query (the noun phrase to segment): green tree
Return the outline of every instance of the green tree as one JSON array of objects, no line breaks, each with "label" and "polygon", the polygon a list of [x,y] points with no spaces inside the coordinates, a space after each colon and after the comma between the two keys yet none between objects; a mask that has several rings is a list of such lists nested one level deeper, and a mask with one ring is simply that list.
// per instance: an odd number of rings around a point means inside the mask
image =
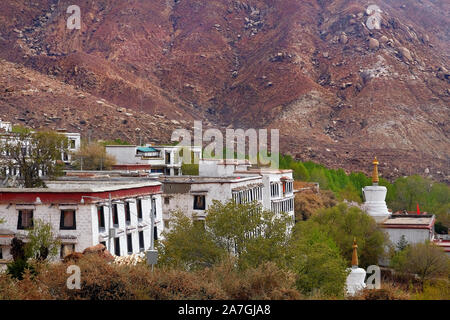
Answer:
[{"label": "green tree", "polygon": [[291,217],[284,213],[276,214],[270,211],[262,209],[260,205],[255,202],[244,204],[237,204],[231,200],[225,203],[218,201],[214,201],[207,211],[206,223],[206,227],[211,233],[216,243],[230,254],[237,256],[240,266],[244,268],[251,266],[255,267],[265,261],[272,261],[282,264],[286,253],[286,246],[289,240],[288,229],[294,222]]},{"label": "green tree", "polygon": [[321,226],[315,223],[301,222],[296,225],[290,247],[291,258],[289,266],[297,275],[296,285],[298,290],[303,293],[309,295],[321,295],[335,297],[343,297],[347,274],[345,261],[340,254],[340,251],[333,239],[322,230]]},{"label": "green tree", "polygon": [[57,256],[61,243],[59,239],[57,239],[53,231],[51,224],[43,221],[39,219],[33,219],[33,228],[28,231],[28,238],[30,240],[26,243],[25,250],[27,257],[41,261]]},{"label": "green tree", "polygon": [[384,248],[388,241],[387,235],[383,231],[379,229],[375,220],[360,209],[356,207],[350,207],[342,203],[334,207],[320,210],[307,222],[316,223],[320,226],[322,230],[332,238],[340,249],[340,251],[345,260],[350,264],[352,253],[352,243],[355,236],[358,241],[358,249],[360,265],[364,267],[378,263],[379,259],[384,255]]},{"label": "green tree", "polygon": [[295,180],[305,181],[309,181],[310,180],[310,176],[308,171],[304,165],[300,162],[290,165],[293,171],[293,176]]},{"label": "green tree", "polygon": [[45,184],[41,178],[39,173],[41,172],[48,177],[51,178],[61,175],[64,165],[61,160],[62,153],[68,152],[68,141],[66,137],[55,132],[49,131],[34,132],[27,130],[23,130],[5,137],[0,142],[0,149],[5,150],[1,155],[0,164],[7,167],[17,167],[21,175],[21,179],[25,188],[45,187]]},{"label": "green tree", "polygon": [[402,235],[396,245],[396,249],[399,251],[401,251],[405,250],[408,246],[409,245],[407,239],[406,241],[406,237],[403,235]]},{"label": "green tree", "polygon": [[212,266],[221,260],[227,252],[221,248],[215,243],[211,234],[206,230],[201,222],[194,222],[181,212],[174,212],[171,214],[170,231],[165,234],[165,239],[162,243],[158,243],[159,250],[161,253],[159,260],[159,264],[186,270],[190,270],[199,269]]},{"label": "green tree", "polygon": [[74,159],[72,164],[76,169],[89,170],[110,170],[117,160],[112,156],[106,153],[105,147],[98,143],[94,142],[89,144],[83,143],[80,149],[72,154]]},{"label": "green tree", "polygon": [[396,270],[400,272],[417,274],[423,283],[426,280],[437,277],[443,277],[448,278],[450,274],[450,260],[444,250],[433,243],[428,242],[426,243],[418,243],[407,246],[404,250],[397,252],[391,261],[391,266]]}]

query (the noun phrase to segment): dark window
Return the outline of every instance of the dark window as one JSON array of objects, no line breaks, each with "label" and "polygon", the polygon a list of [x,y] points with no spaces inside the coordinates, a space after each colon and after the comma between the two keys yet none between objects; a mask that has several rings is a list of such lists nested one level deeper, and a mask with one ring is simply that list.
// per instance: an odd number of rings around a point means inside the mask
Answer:
[{"label": "dark window", "polygon": [[129,202],[125,202],[125,216],[126,224],[130,224],[131,222],[131,213],[130,204]]},{"label": "dark window", "polygon": [[105,228],[105,223],[104,208],[103,206],[99,206],[98,208],[97,206],[98,216],[98,220],[99,228]]},{"label": "dark window", "polygon": [[164,203],[165,205],[169,205],[170,203],[170,198],[169,197],[165,197],[164,199]]},{"label": "dark window", "polygon": [[137,199],[137,213],[138,219],[141,219],[142,221],[142,201],[141,199]]},{"label": "dark window", "polygon": [[99,243],[103,245],[104,245],[106,249],[106,241],[102,241],[102,242]]},{"label": "dark window", "polygon": [[0,259],[3,259],[3,254],[2,247],[0,247]]},{"label": "dark window", "polygon": [[153,234],[154,240],[158,240],[158,233],[157,226],[154,226],[154,229]]},{"label": "dark window", "polygon": [[195,195],[194,198],[194,210],[205,210],[205,196],[203,195]]},{"label": "dark window", "polygon": [[120,256],[120,238],[115,238],[115,254],[116,256]]},{"label": "dark window", "polygon": [[61,245],[60,254],[60,258],[63,259],[68,255],[74,252],[75,250],[75,244],[63,244]]},{"label": "dark window", "polygon": [[70,147],[71,149],[75,149],[76,145],[76,141],[72,139],[70,141]]},{"label": "dark window", "polygon": [[19,210],[18,222],[17,229],[25,229],[32,228],[33,226],[33,210]]},{"label": "dark window", "polygon": [[143,231],[141,231],[137,234],[139,234],[139,247],[140,251],[143,251],[145,249],[144,246],[144,236]]},{"label": "dark window", "polygon": [[127,236],[127,250],[129,254],[132,254],[133,253],[132,242],[132,236],[133,235],[129,234]]},{"label": "dark window", "polygon": [[117,227],[119,225],[118,214],[118,206],[117,204],[113,204],[112,209],[113,221],[113,225]]},{"label": "dark window", "polygon": [[61,210],[60,223],[60,229],[63,230],[75,230],[76,228],[76,217],[75,210]]}]

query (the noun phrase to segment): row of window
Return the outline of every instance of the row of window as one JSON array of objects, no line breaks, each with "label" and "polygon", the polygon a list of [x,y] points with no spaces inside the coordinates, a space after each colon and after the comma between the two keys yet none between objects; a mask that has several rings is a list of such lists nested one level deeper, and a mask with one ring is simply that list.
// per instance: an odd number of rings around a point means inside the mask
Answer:
[{"label": "row of window", "polygon": [[[98,221],[99,229],[105,229],[105,206],[97,206]],[[119,223],[119,215],[118,204],[113,203],[111,210],[112,210],[112,218],[114,227],[118,227]],[[131,203],[127,201],[124,203],[125,221],[128,226],[131,222]],[[138,221],[143,221],[143,210],[142,199],[136,199],[136,208]],[[156,217],[156,200],[152,198],[152,212]]]},{"label": "row of window", "polygon": [[271,183],[270,185],[271,197],[278,197],[279,195],[279,184],[277,183]]},{"label": "row of window", "polygon": [[[60,230],[76,230],[76,217],[75,210],[69,209],[71,210],[60,210]],[[18,210],[18,218],[17,229],[21,230],[28,229],[33,227],[33,216],[34,210],[30,209],[23,210]]]},{"label": "row of window", "polygon": [[294,199],[288,199],[283,201],[277,202],[272,202],[271,206],[271,210],[276,213],[285,212],[289,212],[294,211]]},{"label": "row of window", "polygon": [[[114,238],[114,251],[116,256],[120,256],[121,255],[120,244],[120,239],[121,238],[118,237]],[[127,234],[127,253],[132,255],[133,251],[133,247],[132,234]],[[138,232],[139,244],[139,251],[142,251],[141,252],[145,250],[144,241],[144,234],[143,230]],[[155,241],[158,240],[158,230],[156,226],[155,225],[153,232],[153,238]],[[106,245],[105,241],[101,243],[105,245],[106,247]]]},{"label": "row of window", "polygon": [[[293,182],[291,181],[285,181],[283,182],[282,183],[282,188],[283,194],[293,193]],[[280,192],[279,183],[271,183],[270,187],[271,191],[271,197],[278,197],[280,196]]]},{"label": "row of window", "polygon": [[234,202],[238,204],[243,204],[248,203],[254,201],[262,201],[263,189],[262,187],[256,187],[250,189],[238,191],[233,192],[232,195]]}]

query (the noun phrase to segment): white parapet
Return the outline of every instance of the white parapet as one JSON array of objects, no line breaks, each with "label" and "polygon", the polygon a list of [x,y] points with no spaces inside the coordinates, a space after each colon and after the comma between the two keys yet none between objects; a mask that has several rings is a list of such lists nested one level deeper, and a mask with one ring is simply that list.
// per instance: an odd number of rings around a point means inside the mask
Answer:
[{"label": "white parapet", "polygon": [[387,188],[383,186],[365,186],[362,190],[365,202],[364,203],[364,210],[378,222],[382,222],[384,220],[389,217],[390,214],[387,207],[385,200],[387,192]]}]

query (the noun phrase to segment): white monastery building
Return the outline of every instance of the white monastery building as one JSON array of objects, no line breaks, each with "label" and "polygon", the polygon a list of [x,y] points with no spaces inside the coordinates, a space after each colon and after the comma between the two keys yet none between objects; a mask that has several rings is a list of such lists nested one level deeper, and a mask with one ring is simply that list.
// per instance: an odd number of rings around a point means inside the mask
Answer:
[{"label": "white monastery building", "polygon": [[182,211],[189,217],[202,220],[206,217],[206,211],[214,200],[226,202],[232,199],[238,203],[245,203],[256,201],[260,203],[264,209],[273,211],[277,213],[284,212],[289,214],[294,221],[294,195],[292,170],[277,170],[266,168],[251,169],[249,161],[245,160],[226,159],[222,160],[208,159],[200,159],[199,164],[199,176],[181,176],[177,177],[163,176],[159,179],[163,184],[163,216],[167,228],[170,218],[170,213],[174,211]]},{"label": "white monastery building", "polygon": [[[40,219],[47,223],[51,223],[53,230],[62,243],[60,253],[61,258],[74,251],[80,252],[89,247],[102,243],[113,254],[120,256],[141,252],[149,248],[152,234],[155,240],[162,235],[161,182],[144,179],[117,178],[102,181],[101,179],[89,180],[71,178],[63,180],[45,182],[48,188],[6,188],[0,189],[0,216],[5,222],[0,225],[0,261],[4,262],[11,259],[10,246],[12,238],[16,236],[26,242],[27,229],[33,226],[33,219]],[[154,231],[151,230],[152,220],[150,215],[154,215]]]}]

